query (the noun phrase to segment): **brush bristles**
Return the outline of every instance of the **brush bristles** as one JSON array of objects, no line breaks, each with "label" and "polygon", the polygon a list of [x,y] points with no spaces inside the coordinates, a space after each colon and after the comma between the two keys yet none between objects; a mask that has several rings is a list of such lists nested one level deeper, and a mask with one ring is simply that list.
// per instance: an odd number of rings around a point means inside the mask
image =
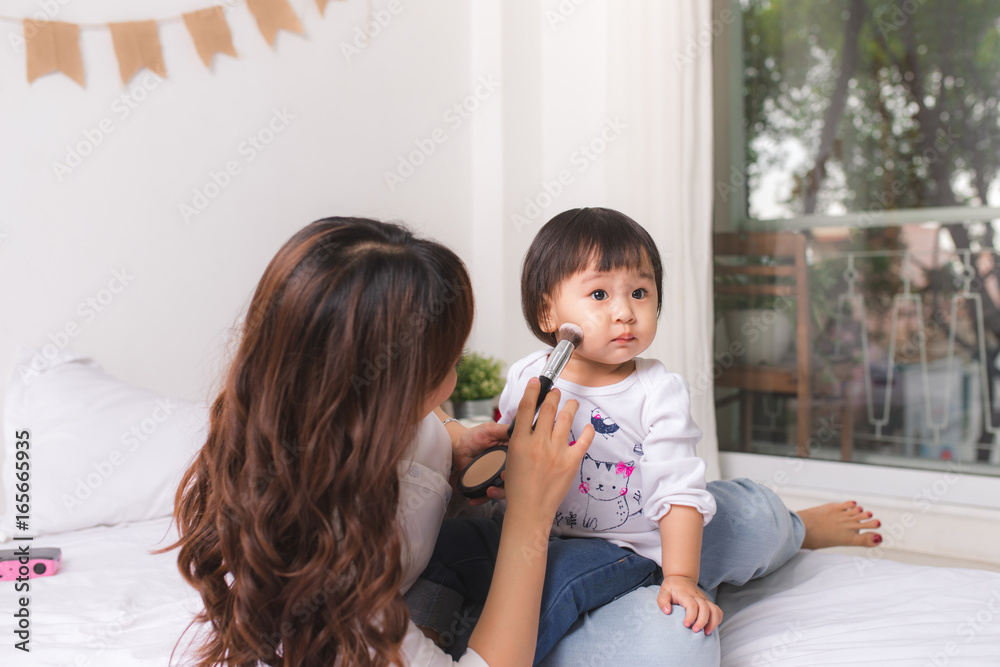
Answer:
[{"label": "brush bristles", "polygon": [[560,326],[556,334],[557,342],[568,340],[572,344],[574,348],[578,347],[582,341],[583,335],[582,329],[578,325],[571,323],[565,323]]}]

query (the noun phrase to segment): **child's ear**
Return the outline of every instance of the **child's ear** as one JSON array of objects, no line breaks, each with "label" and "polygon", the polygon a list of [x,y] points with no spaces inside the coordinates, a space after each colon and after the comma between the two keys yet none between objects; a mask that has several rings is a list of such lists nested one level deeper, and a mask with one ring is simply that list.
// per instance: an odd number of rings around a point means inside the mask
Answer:
[{"label": "child's ear", "polygon": [[551,305],[547,302],[543,307],[541,311],[540,320],[539,324],[542,331],[546,333],[554,333],[557,328]]}]

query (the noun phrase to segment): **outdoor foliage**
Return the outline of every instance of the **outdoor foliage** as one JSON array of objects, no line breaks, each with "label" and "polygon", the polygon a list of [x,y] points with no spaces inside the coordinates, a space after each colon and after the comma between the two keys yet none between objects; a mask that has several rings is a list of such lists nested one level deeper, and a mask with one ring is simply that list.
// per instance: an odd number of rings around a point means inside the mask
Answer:
[{"label": "outdoor foliage", "polygon": [[[899,0],[891,3],[860,0],[743,0],[745,73],[745,143],[751,190],[760,184],[761,175],[782,165],[792,165],[793,185],[782,217],[793,215],[1000,203],[1000,107],[1000,3],[990,0]],[[973,231],[978,240],[992,247],[992,228]],[[788,154],[796,144],[802,149],[800,160]]]},{"label": "outdoor foliage", "polygon": [[[836,295],[843,293],[845,263],[835,257],[849,251],[860,252],[855,266],[870,320],[867,324],[869,340],[879,343],[892,312],[894,296],[902,292],[904,239],[899,227],[877,227],[869,213],[906,209],[1000,206],[1000,1],[982,0],[738,0],[742,13],[744,155],[747,188],[744,209],[746,217],[780,222],[781,218],[856,213],[849,243],[828,249],[829,259],[818,240],[810,278],[815,295],[813,318],[818,331],[817,352],[824,355],[834,327]],[[995,220],[940,224],[937,239],[944,255],[967,249],[973,253],[974,274],[968,288],[982,299],[987,359],[979,359],[988,372],[987,391],[994,392],[1000,336],[1000,279]],[[949,304],[959,288],[964,267],[953,258],[919,264],[923,275],[911,288],[924,300],[923,333],[941,338],[952,325]],[[979,356],[972,299],[962,299],[956,345],[974,358]],[[946,327],[927,327],[930,320],[947,323]]]}]

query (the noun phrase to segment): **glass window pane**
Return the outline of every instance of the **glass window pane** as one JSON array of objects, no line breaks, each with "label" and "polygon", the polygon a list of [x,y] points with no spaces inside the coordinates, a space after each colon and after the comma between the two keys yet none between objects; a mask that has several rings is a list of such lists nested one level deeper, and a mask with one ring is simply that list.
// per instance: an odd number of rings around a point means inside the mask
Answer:
[{"label": "glass window pane", "polygon": [[864,0],[741,0],[744,61],[744,148],[747,172],[746,211],[752,219],[773,220],[813,214],[838,215],[851,212],[955,206],[1000,207],[1000,2],[932,0],[869,3]]},{"label": "glass window pane", "polygon": [[[1000,208],[1000,2],[925,0],[870,3],[863,0],[739,0],[743,71],[727,72],[724,58],[716,65],[722,75],[743,81],[742,113],[732,120],[736,138],[730,183],[717,187],[717,209],[727,211],[733,191],[744,194],[742,212],[731,226],[773,231],[742,232],[738,242],[755,246],[757,255],[719,252],[721,236],[716,236],[716,375],[719,440],[721,449],[867,463],[1000,475],[1000,260],[995,213],[983,208]],[[760,235],[791,229],[806,247],[802,261],[760,251]],[[902,225],[866,215],[884,211],[905,212]],[[734,99],[718,111],[728,113],[740,103]],[[843,221],[805,216],[846,216]]]},{"label": "glass window pane", "polygon": [[[956,470],[982,474],[1000,475],[1000,266],[993,224],[950,225],[926,224],[858,230],[830,227],[805,233],[783,232],[776,236],[800,238],[805,242],[806,288],[792,270],[794,260],[753,250],[759,239],[776,235],[765,231],[716,235],[716,359],[718,432],[721,449],[907,467]],[[798,385],[800,367],[809,369],[806,385]],[[734,252],[726,239],[735,236],[742,245]]]}]

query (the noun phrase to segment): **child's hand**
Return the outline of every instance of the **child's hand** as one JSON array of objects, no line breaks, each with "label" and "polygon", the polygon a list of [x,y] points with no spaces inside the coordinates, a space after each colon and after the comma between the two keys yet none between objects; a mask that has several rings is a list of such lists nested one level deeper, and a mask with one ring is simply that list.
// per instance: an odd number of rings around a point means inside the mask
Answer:
[{"label": "child's hand", "polygon": [[704,628],[705,635],[709,635],[721,622],[723,615],[722,611],[691,578],[678,575],[672,575],[664,578],[657,599],[658,606],[667,614],[671,614],[671,604],[681,605],[686,611],[684,622],[684,627],[689,627],[696,633]]}]

